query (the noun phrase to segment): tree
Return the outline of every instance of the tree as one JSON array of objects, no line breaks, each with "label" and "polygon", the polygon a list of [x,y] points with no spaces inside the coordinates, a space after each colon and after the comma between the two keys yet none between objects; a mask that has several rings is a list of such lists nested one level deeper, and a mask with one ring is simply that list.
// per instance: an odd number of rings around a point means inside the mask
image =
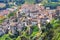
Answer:
[{"label": "tree", "polygon": [[34,4],[35,2],[35,0],[25,0],[26,3],[30,4]]},{"label": "tree", "polygon": [[21,5],[25,3],[25,0],[16,0],[16,4],[20,6]]},{"label": "tree", "polygon": [[42,36],[45,32],[46,33],[43,37],[43,40],[59,40],[60,38],[60,30],[59,32],[60,28],[60,24],[59,26],[60,22],[60,20],[54,19],[44,27],[46,27],[45,31],[46,30],[43,34],[42,32]]}]

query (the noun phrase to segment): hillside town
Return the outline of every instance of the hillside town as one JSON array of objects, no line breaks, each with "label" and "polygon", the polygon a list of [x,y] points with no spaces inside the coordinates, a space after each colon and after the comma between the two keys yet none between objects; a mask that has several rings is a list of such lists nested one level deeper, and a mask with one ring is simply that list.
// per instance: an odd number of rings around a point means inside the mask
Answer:
[{"label": "hillside town", "polygon": [[[51,10],[50,8],[47,7],[46,8],[43,6],[42,5],[34,4],[33,5],[29,5],[29,4],[24,4],[19,8],[19,10],[17,11],[15,16],[13,16],[11,18],[6,18],[3,23],[0,26],[1,27],[1,32],[4,32],[0,34],[0,35],[6,33],[8,30],[11,30],[13,32],[13,30],[15,31],[14,29],[16,27],[18,30],[22,30],[23,27],[25,27],[25,26],[33,26],[33,25],[38,25],[39,29],[41,29],[41,24],[43,26],[43,25],[46,25],[47,22],[50,22],[50,20],[52,20],[53,18],[57,18],[60,19],[60,12],[59,11],[60,11],[59,7],[60,8],[60,6],[57,7],[57,9]],[[0,11],[0,17],[2,17],[2,16],[7,16],[10,12],[9,10],[3,10],[3,11]],[[11,29],[11,28],[13,28]],[[13,30],[12,30],[13,29]],[[6,30],[7,30],[7,31]]]},{"label": "hillside town", "polygon": [[[60,6],[57,6],[56,9],[51,9],[50,7],[46,7],[41,4],[30,4],[24,3],[26,4],[23,4],[20,6],[19,7],[15,5],[13,7],[5,9],[6,10],[0,10],[0,36],[4,36],[2,35],[9,33],[10,31],[12,35],[17,34],[17,31],[22,31],[25,27],[29,28],[28,33],[29,31],[29,35],[30,35],[32,31],[31,28],[32,26],[37,25],[37,26],[41,35],[42,31],[43,33],[42,29],[46,27],[43,26],[47,26],[45,25],[49,23],[53,20],[51,19],[55,19],[60,20]],[[13,14],[14,15],[11,15],[9,14]],[[9,18],[8,16],[9,15]]]}]

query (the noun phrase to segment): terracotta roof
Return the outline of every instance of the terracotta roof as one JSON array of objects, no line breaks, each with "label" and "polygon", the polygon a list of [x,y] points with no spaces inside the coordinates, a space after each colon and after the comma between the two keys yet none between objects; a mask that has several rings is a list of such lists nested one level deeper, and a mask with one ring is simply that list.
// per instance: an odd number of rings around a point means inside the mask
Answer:
[{"label": "terracotta roof", "polygon": [[30,11],[42,10],[44,10],[44,6],[40,6],[32,4],[23,4],[21,7],[21,9],[28,8],[26,9],[30,9]]},{"label": "terracotta roof", "polygon": [[9,14],[9,11],[8,10],[4,10],[0,12],[0,16],[1,15]]}]

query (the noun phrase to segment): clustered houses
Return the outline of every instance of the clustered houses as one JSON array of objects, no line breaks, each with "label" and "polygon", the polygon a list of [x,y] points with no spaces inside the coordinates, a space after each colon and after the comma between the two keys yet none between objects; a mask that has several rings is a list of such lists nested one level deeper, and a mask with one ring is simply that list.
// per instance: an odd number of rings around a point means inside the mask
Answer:
[{"label": "clustered houses", "polygon": [[5,10],[0,10],[0,18],[8,17],[6,16],[8,15],[12,12],[13,12],[18,8],[16,7],[12,8],[8,8]]},{"label": "clustered houses", "polygon": [[11,11],[5,10],[0,10],[0,20],[5,19],[10,12]]},{"label": "clustered houses", "polygon": [[[54,16],[56,13],[55,13],[55,10],[45,9],[44,6],[35,4],[35,5],[32,4],[33,5],[23,4],[21,7],[17,15],[19,18],[20,16],[18,16],[18,15],[24,15],[26,18],[24,20],[26,20],[24,21],[27,24],[27,22],[26,21],[30,21],[30,22],[28,22],[30,25],[36,25],[41,23],[43,25],[46,24],[46,22],[47,20],[51,20]],[[21,17],[22,17],[22,16]]]},{"label": "clustered houses", "polygon": [[4,16],[9,14],[10,12],[8,10],[4,10],[2,11],[1,9],[0,14],[2,16]]},{"label": "clustered houses", "polygon": [[[13,34],[17,34],[17,32],[16,32],[17,30],[20,31],[23,30],[23,28],[27,26],[28,27],[32,26],[32,25],[38,25],[39,29],[41,30],[41,25],[45,25],[46,23],[53,19],[53,18],[58,17],[57,15],[59,15],[60,14],[60,9],[59,9],[60,7],[57,7],[57,9],[51,10],[51,9],[45,9],[45,7],[41,5],[35,4],[34,5],[33,4],[23,4],[19,10],[16,12],[16,16],[14,16],[8,19],[5,19],[4,22],[2,23],[2,25],[0,25],[1,30],[0,30],[0,37],[2,35],[9,32],[8,31],[11,31]],[[59,13],[57,14],[57,13]],[[59,11],[59,12],[58,11]]]},{"label": "clustered houses", "polygon": [[60,19],[60,6],[58,6],[56,10],[56,16],[55,17],[59,19]]},{"label": "clustered houses", "polygon": [[23,23],[21,24],[25,24],[22,26],[29,26],[29,27],[33,25],[38,25],[38,27],[41,31],[41,25],[44,25],[48,22],[46,21],[50,22],[48,21],[52,20],[52,17],[53,19],[56,13],[55,11],[57,10],[45,9],[44,6],[35,4],[36,5],[31,4],[33,5],[28,4],[30,5],[26,4],[23,4],[17,13],[17,17],[21,19],[18,19]]}]

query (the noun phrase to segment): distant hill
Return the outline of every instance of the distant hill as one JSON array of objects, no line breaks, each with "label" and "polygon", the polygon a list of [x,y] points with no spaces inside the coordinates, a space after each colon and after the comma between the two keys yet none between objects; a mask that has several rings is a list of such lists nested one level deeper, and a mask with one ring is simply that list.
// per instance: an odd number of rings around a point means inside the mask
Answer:
[{"label": "distant hill", "polygon": [[59,0],[51,0],[51,2],[59,2]]}]

